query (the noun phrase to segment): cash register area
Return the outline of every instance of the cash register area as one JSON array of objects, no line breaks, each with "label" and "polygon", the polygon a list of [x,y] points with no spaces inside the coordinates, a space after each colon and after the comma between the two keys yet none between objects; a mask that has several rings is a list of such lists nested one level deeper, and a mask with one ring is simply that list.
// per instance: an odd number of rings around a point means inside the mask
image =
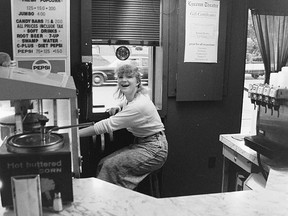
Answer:
[{"label": "cash register area", "polygon": [[[218,193],[197,195],[191,195],[175,197],[156,198],[111,184],[95,178],[79,178],[79,173],[81,169],[78,165],[79,156],[77,129],[73,127],[62,133],[50,133],[60,139],[56,142],[58,149],[49,148],[42,152],[43,145],[30,146],[30,141],[23,146],[19,145],[18,141],[26,141],[26,137],[22,137],[14,134],[11,139],[1,141],[0,158],[1,162],[0,171],[2,181],[0,215],[6,216],[19,215],[29,216],[44,215],[67,215],[80,216],[113,215],[117,216],[128,215],[146,216],[150,215],[159,216],[175,215],[220,216],[226,215],[241,216],[263,216],[288,215],[288,164],[285,159],[281,160],[277,157],[287,139],[276,139],[272,142],[268,141],[280,133],[282,138],[288,134],[282,120],[286,120],[288,93],[283,87],[267,86],[252,86],[249,91],[249,97],[258,109],[255,134],[219,134],[219,143],[223,150],[223,160],[222,191]],[[47,77],[37,77],[43,82],[37,84],[31,79],[25,79],[30,85],[23,85],[22,81],[26,71],[16,69],[4,69],[0,67],[2,74],[0,78],[0,100],[16,100],[28,99],[21,89],[25,86],[27,92],[32,91],[33,99],[37,99],[40,103],[43,98],[54,98],[54,108],[57,113],[55,100],[66,98],[70,105],[71,113],[77,113],[75,86],[66,78],[62,83],[52,83],[46,82]],[[242,182],[240,178],[232,179],[229,167],[233,165],[240,168],[249,174]],[[41,195],[40,182],[43,183],[43,173],[40,174],[42,180],[32,168],[40,168],[45,174],[46,183],[56,196],[45,192]],[[10,85],[15,86],[15,94],[6,93],[1,90]],[[77,125],[76,117],[72,115],[63,124]],[[277,143],[278,147],[266,148],[260,144]],[[30,175],[23,175],[23,169],[32,170]],[[236,182],[234,191],[230,191],[231,182]],[[32,133],[33,138],[40,136],[42,141],[41,134]],[[274,123],[267,126],[267,119]],[[31,90],[39,87],[38,93]],[[35,155],[42,155],[45,159],[36,157]],[[54,123],[59,124],[55,116]],[[75,174],[72,178],[71,168]],[[267,178],[264,178],[263,172],[267,174]],[[42,199],[47,198],[46,203]],[[34,149],[31,153],[29,148]],[[41,198],[44,204],[42,207]],[[55,172],[52,176],[50,172]],[[53,203],[49,202],[53,198]]]}]

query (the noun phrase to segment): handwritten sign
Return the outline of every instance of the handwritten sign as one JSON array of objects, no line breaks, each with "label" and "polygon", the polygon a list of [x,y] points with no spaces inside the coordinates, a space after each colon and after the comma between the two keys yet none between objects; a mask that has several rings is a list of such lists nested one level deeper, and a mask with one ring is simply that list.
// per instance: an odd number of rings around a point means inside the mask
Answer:
[{"label": "handwritten sign", "polygon": [[186,0],[186,22],[185,47],[184,62],[194,62],[213,63],[217,63],[218,40],[219,28],[219,17],[220,1],[208,0]]},{"label": "handwritten sign", "polygon": [[67,15],[66,11],[68,6],[66,0],[11,0],[12,4],[12,23],[13,29],[14,51],[14,56],[17,57],[26,56],[24,57],[43,56],[47,57],[51,56],[55,57],[60,56],[67,56],[68,52],[67,41]]}]

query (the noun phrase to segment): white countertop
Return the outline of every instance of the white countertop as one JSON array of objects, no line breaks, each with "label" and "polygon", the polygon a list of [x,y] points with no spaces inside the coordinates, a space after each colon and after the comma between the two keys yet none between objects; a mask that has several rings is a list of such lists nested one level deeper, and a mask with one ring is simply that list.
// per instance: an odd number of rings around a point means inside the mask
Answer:
[{"label": "white countertop", "polygon": [[235,134],[229,134],[225,135],[220,135],[220,139],[219,139],[222,143],[236,152],[242,155],[242,156],[256,165],[258,165],[257,158],[257,152],[252,149],[246,146],[244,142],[244,137],[249,135]]},{"label": "white countertop", "polygon": [[[127,215],[148,216],[152,215],[159,216],[195,215],[200,216],[222,216],[226,215],[241,216],[272,216],[288,215],[288,169],[270,169],[268,180],[265,189],[261,189],[257,191],[244,191],[198,195],[156,199],[152,197],[111,184],[95,178],[91,178],[73,179],[74,202],[64,206],[64,210],[59,213],[53,213],[52,210],[44,209],[44,215],[54,216],[61,215],[72,215],[76,216],[80,215],[93,216],[99,215],[104,216],[113,215],[118,216]],[[7,216],[14,215],[13,211],[0,207],[0,215]],[[228,142],[223,136],[222,143]],[[235,142],[235,146],[240,143]]]}]

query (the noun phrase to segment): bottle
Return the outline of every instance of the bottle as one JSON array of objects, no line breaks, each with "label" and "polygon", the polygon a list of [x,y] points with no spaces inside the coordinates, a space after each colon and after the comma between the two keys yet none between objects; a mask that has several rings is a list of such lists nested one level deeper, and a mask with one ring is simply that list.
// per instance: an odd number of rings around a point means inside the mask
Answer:
[{"label": "bottle", "polygon": [[58,192],[54,194],[53,205],[53,207],[54,211],[59,212],[63,210],[63,208],[61,194],[62,193]]}]

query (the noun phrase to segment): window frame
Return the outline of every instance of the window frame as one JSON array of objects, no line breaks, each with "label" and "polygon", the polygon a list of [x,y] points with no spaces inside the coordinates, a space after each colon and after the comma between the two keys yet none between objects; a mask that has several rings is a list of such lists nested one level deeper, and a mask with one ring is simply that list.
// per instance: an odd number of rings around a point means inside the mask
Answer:
[{"label": "window frame", "polygon": [[[156,106],[162,119],[166,116],[167,112],[167,108],[168,98],[166,97],[167,93],[167,83],[169,66],[168,62],[169,56],[163,54],[166,50],[167,54],[169,49],[168,42],[169,24],[169,17],[162,11],[169,11],[170,1],[166,1],[160,0],[160,37],[159,46],[155,47],[155,53],[153,57],[155,63],[153,67],[154,74],[153,77],[153,94],[152,99]],[[92,63],[93,56],[92,55],[92,49],[91,26],[91,0],[81,1],[81,58],[82,64],[87,63]],[[88,101],[87,110],[83,111],[85,116],[87,120],[93,121],[97,121],[107,117],[107,113],[92,113],[92,98],[88,99],[91,97],[91,91],[86,101]]]}]

